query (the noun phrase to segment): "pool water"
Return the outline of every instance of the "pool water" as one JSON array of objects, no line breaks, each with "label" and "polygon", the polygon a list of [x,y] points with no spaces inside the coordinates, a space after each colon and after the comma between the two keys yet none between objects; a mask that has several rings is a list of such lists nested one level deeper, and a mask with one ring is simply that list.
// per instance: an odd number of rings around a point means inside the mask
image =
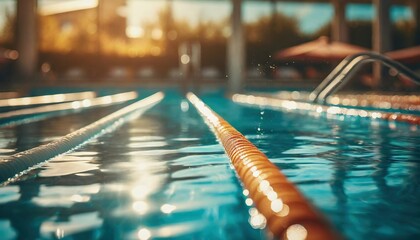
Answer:
[{"label": "pool water", "polygon": [[[176,90],[167,90],[165,99],[138,118],[134,119],[112,132],[96,138],[73,152],[57,158],[24,176],[21,180],[0,188],[0,231],[3,239],[231,239],[266,239],[272,236],[251,218],[252,206],[247,206],[241,185],[229,163],[222,147],[194,108]],[[415,239],[420,237],[420,150],[420,130],[407,124],[389,123],[384,121],[353,118],[337,119],[305,115],[297,112],[284,112],[242,106],[225,99],[221,91],[204,92],[199,97],[265,153],[330,221],[336,229],[348,239]],[[0,155],[6,156],[46,143],[86,125],[106,115],[127,104],[112,107],[100,108],[25,124],[0,128]]]}]

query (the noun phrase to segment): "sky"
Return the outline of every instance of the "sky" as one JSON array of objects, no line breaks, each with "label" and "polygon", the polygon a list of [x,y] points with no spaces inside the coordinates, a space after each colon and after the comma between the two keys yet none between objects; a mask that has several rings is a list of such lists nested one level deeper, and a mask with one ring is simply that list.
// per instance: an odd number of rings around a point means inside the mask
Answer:
[{"label": "sky", "polygon": [[[309,34],[314,32],[329,22],[333,15],[333,9],[331,5],[327,4],[281,2],[276,5],[277,11],[289,16],[297,18],[302,31]],[[229,1],[191,1],[173,0],[173,16],[177,19],[183,19],[195,25],[200,21],[220,20],[229,16],[231,9]],[[164,5],[164,1],[160,0],[128,0],[126,11],[128,15],[127,21],[129,25],[136,25],[149,21],[155,21],[157,17],[156,13],[156,9]],[[270,2],[246,1],[243,7],[243,18],[245,22],[252,22],[263,16],[268,15],[272,12]],[[367,4],[349,4],[346,10],[347,20],[371,20],[374,13],[372,6]],[[393,21],[412,18],[412,13],[408,7],[398,6],[393,6],[391,10],[391,17]],[[4,9],[15,10],[14,0],[0,0],[0,29],[3,25],[4,21]],[[82,4],[86,4],[86,0],[39,0],[40,7],[45,9],[53,3],[71,1]]]}]

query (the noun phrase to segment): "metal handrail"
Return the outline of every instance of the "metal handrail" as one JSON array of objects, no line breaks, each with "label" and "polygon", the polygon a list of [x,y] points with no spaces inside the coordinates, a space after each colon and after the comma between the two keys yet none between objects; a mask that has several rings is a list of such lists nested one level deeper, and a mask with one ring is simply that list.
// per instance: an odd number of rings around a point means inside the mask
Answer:
[{"label": "metal handrail", "polygon": [[398,73],[406,76],[416,84],[420,84],[420,76],[419,76],[411,70],[402,64],[383,55],[377,53],[371,52],[365,52],[346,57],[321,83],[315,90],[310,93],[309,100],[315,102],[324,103],[328,96],[334,93],[342,87],[355,73],[363,64],[370,62],[377,61],[385,65],[398,71]]}]

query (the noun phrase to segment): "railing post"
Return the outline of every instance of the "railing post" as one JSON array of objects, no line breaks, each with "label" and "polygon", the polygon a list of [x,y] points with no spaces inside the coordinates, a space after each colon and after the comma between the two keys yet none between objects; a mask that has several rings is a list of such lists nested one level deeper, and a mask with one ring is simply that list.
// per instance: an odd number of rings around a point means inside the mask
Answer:
[{"label": "railing post", "polygon": [[343,0],[333,0],[334,13],[334,17],[332,23],[332,37],[333,41],[346,42],[348,41],[348,30],[346,22],[346,12],[345,14],[346,8],[346,2]]},{"label": "railing post", "polygon": [[37,24],[37,0],[18,0],[17,3],[17,37],[16,35],[17,44],[16,46],[19,53],[19,57],[17,63],[18,76],[28,79],[34,77],[36,72],[38,57],[38,47]]},{"label": "railing post", "polygon": [[[391,49],[391,32],[390,9],[391,4],[389,0],[375,0],[373,1],[375,12],[375,17],[373,22],[372,41],[373,50],[378,53],[385,53]],[[373,66],[373,87],[378,88],[381,83],[382,79],[382,69],[383,69],[379,63],[375,63]]]},{"label": "railing post", "polygon": [[230,37],[228,41],[228,52],[227,60],[229,87],[230,92],[240,92],[243,86],[244,79],[245,75],[245,44],[244,33],[242,23],[242,13],[241,9],[242,5],[242,0],[231,0],[232,4],[232,12],[230,26],[231,24],[231,33]]},{"label": "railing post", "polygon": [[414,41],[414,45],[419,45],[420,43],[420,2],[417,0],[411,0],[410,2],[410,6],[412,10],[412,13],[414,17],[415,24]]}]

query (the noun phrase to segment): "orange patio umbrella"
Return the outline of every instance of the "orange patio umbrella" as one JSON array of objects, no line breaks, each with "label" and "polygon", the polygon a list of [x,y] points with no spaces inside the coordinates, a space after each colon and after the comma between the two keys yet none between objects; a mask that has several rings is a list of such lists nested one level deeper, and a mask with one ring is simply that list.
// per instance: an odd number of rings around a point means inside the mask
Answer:
[{"label": "orange patio umbrella", "polygon": [[399,50],[391,51],[392,52],[387,52],[386,55],[392,59],[398,61],[405,63],[419,63],[420,61],[420,45],[418,46],[416,46]]},{"label": "orange patio umbrella", "polygon": [[278,52],[274,55],[274,59],[279,60],[316,60],[323,61],[321,60],[332,61],[339,61],[350,55],[366,51],[368,51],[368,49],[354,45],[349,44],[341,42],[334,41],[330,41],[328,37],[322,36],[316,40],[295,46],[282,50]]}]

